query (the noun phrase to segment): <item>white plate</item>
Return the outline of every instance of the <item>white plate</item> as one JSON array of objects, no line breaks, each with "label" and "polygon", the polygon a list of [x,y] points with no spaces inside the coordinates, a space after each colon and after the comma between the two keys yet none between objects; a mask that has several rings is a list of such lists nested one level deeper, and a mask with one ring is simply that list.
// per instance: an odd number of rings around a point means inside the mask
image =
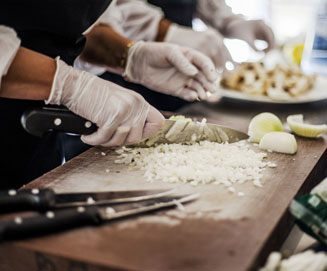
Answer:
[{"label": "white plate", "polygon": [[241,92],[236,90],[224,88],[220,88],[219,91],[223,97],[225,97],[242,100],[249,101],[268,103],[283,104],[287,104],[306,103],[319,101],[327,99],[327,80],[326,76],[317,76],[315,83],[313,88],[307,92],[297,97],[293,97],[289,99],[281,100],[274,100],[267,96],[261,95],[249,94]]}]

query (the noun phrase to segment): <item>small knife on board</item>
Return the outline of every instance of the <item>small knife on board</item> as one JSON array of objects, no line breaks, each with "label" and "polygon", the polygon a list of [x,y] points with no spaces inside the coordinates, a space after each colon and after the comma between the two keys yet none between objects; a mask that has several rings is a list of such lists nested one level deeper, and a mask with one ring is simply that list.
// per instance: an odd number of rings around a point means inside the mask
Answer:
[{"label": "small knife on board", "polygon": [[136,202],[163,197],[175,191],[172,189],[137,190],[116,191],[98,192],[72,193],[56,193],[51,189],[47,188],[48,189],[16,190],[0,191],[0,213],[5,213],[27,211],[44,211],[54,209],[82,206],[101,205],[111,205],[115,204]]},{"label": "small knife on board", "polygon": [[[225,143],[225,142],[232,143],[248,138],[248,135],[240,131],[216,124],[201,122],[194,122],[187,118],[183,120],[166,119],[163,125],[156,134],[133,146],[149,147],[154,144],[169,143],[183,143],[198,142],[203,140],[207,140],[212,142]],[[43,107],[43,108],[36,109],[24,112],[21,121],[24,128],[27,132],[36,136],[41,136],[47,132],[52,130],[56,130],[68,133],[81,134],[90,134],[97,130],[97,126],[89,121],[77,115],[66,109],[62,108]]]},{"label": "small knife on board", "polygon": [[191,195],[177,196],[168,196],[160,198],[137,202],[119,204],[112,206],[83,206],[53,211],[49,211],[45,213],[27,217],[18,216],[12,220],[0,222],[0,240],[11,240],[32,237],[70,229],[88,225],[97,225],[119,219],[157,210],[177,206],[194,200],[198,198],[198,194],[189,194]]}]

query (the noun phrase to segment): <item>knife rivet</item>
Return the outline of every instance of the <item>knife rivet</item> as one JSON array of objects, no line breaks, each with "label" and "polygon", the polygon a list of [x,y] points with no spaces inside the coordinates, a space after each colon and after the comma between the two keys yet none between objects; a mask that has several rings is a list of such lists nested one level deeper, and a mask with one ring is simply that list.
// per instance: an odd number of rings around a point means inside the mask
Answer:
[{"label": "knife rivet", "polygon": [[32,194],[36,194],[34,195],[39,194],[39,189],[32,189],[31,193],[32,191]]},{"label": "knife rivet", "polygon": [[9,190],[8,193],[10,196],[13,196],[17,194],[16,190]]},{"label": "knife rivet", "polygon": [[95,203],[95,201],[92,197],[88,197],[86,202],[88,202],[86,203],[90,205]]},{"label": "knife rivet", "polygon": [[21,217],[15,217],[14,222],[17,224],[22,224],[23,221]]},{"label": "knife rivet", "polygon": [[77,208],[77,212],[82,213],[86,210],[85,209],[83,206],[80,206]]},{"label": "knife rivet", "polygon": [[92,124],[90,121],[86,121],[85,123],[85,127],[88,128],[89,128],[93,125]]},{"label": "knife rivet", "polygon": [[57,126],[61,125],[61,121],[62,122],[60,118],[57,118],[54,120],[54,124]]},{"label": "knife rivet", "polygon": [[106,214],[109,215],[115,214],[116,212],[113,208],[109,207],[108,206],[105,210]]},{"label": "knife rivet", "polygon": [[54,212],[50,211],[46,212],[46,217],[50,219],[54,218],[55,216]]}]

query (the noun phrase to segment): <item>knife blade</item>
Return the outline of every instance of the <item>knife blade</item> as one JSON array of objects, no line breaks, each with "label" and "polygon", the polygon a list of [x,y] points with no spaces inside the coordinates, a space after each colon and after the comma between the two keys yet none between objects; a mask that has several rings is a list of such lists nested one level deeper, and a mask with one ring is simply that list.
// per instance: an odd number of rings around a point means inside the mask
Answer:
[{"label": "knife blade", "polygon": [[[171,143],[184,143],[197,142],[204,140],[221,143],[227,142],[231,143],[248,138],[248,135],[238,130],[215,124],[182,120],[176,120],[166,119],[164,124],[156,134],[150,138],[145,139],[141,142],[132,146],[141,146],[146,147],[154,145],[152,144]],[[23,114],[21,121],[25,130],[30,133],[37,136],[41,136],[50,130],[58,130],[69,133],[82,134],[91,134],[97,129],[96,125],[76,115],[68,110],[60,108],[50,108],[44,107],[44,108],[27,111]]]},{"label": "knife blade", "polygon": [[239,141],[248,138],[248,135],[240,131],[234,129],[219,125],[210,123],[202,122],[197,122],[186,120],[176,120],[166,119],[163,126],[159,130],[155,135],[150,138],[144,140],[136,145],[141,146],[151,146],[155,144],[160,144],[183,143],[187,143],[198,142],[203,140],[207,140],[213,142],[224,143],[226,142],[231,143]]},{"label": "knife blade", "polygon": [[45,211],[50,209],[54,209],[78,206],[101,205],[117,204],[120,203],[135,202],[163,197],[173,192],[174,189],[139,190],[121,191],[92,192],[78,193],[56,193],[51,189],[33,189],[31,190],[18,190],[0,191],[0,213],[4,213],[24,211]]},{"label": "knife blade", "polygon": [[171,196],[134,203],[126,203],[108,207],[108,206],[99,207],[99,206],[78,207],[54,211],[48,211],[47,213],[29,217],[17,217],[13,220],[0,222],[0,240],[10,240],[35,236],[66,230],[77,227],[89,225],[98,225],[115,220],[161,209],[175,206],[192,201],[198,198],[199,194],[189,194],[191,195]]}]

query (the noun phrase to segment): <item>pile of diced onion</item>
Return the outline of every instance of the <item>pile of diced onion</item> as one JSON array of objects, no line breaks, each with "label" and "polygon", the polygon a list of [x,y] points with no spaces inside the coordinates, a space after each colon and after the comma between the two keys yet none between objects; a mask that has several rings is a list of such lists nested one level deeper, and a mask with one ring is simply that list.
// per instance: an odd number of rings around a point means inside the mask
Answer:
[{"label": "pile of diced onion", "polygon": [[115,163],[121,163],[129,165],[131,168],[144,170],[148,181],[160,180],[165,182],[178,183],[189,183],[193,185],[204,184],[222,184],[231,188],[233,184],[241,183],[252,181],[254,185],[261,187],[262,170],[266,167],[276,167],[274,163],[263,161],[267,154],[262,152],[256,152],[250,149],[248,144],[243,141],[231,144],[226,143],[220,144],[215,142],[203,141],[192,145],[172,144],[161,144],[157,146],[146,148],[130,148],[122,147],[116,151],[119,155]]}]

